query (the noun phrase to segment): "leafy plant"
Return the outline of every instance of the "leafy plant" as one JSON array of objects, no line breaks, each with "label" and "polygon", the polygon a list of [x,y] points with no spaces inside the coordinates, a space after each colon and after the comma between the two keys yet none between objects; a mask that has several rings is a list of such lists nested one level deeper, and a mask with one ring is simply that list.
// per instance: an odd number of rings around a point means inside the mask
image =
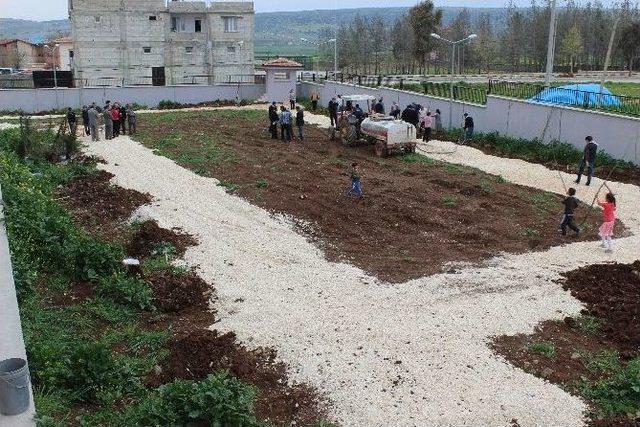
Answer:
[{"label": "leafy plant", "polygon": [[103,296],[108,297],[121,304],[129,306],[135,309],[148,310],[153,309],[152,300],[152,292],[149,286],[144,282],[136,278],[127,277],[122,272],[108,277],[100,279],[98,289],[99,294]]},{"label": "leafy plant", "polygon": [[606,417],[625,416],[628,414],[637,414],[640,410],[640,358],[636,358],[628,363],[625,368],[619,367],[610,377],[594,382],[584,382],[581,386],[582,395],[593,402],[597,405],[596,415]]},{"label": "leafy plant", "polygon": [[268,181],[266,179],[262,178],[258,178],[256,181],[256,184],[257,188],[262,189],[266,189],[269,185]]}]

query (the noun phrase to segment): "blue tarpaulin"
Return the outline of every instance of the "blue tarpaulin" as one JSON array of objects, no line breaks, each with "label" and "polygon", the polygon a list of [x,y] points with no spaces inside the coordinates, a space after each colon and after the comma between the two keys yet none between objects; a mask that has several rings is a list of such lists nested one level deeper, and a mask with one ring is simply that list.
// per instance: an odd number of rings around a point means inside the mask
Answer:
[{"label": "blue tarpaulin", "polygon": [[585,84],[576,84],[549,88],[544,90],[535,96],[529,99],[529,101],[551,104],[569,105],[573,105],[585,108],[608,106],[621,106],[621,102],[620,98],[614,95],[606,88],[602,88],[602,94],[600,93],[601,89],[599,84],[593,83],[587,83]]}]

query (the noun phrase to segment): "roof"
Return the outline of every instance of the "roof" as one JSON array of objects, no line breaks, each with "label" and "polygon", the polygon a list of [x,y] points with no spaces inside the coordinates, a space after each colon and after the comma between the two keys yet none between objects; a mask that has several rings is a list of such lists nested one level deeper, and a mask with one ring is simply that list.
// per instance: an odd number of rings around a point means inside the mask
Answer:
[{"label": "roof", "polygon": [[265,61],[262,65],[262,67],[275,68],[303,68],[303,65],[295,61],[285,58],[280,57],[276,59]]},{"label": "roof", "polygon": [[14,43],[20,42],[28,44],[33,46],[37,46],[37,45],[28,41],[23,40],[19,39],[3,39],[5,40],[0,40],[0,45],[2,45],[2,46]]}]

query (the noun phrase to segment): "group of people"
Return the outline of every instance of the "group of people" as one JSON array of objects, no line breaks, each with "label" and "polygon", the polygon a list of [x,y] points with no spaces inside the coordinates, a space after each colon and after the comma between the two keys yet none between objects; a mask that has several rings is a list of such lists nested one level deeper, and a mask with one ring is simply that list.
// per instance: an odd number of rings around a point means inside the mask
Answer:
[{"label": "group of people", "polygon": [[[613,239],[616,219],[617,201],[615,195],[607,186],[609,191],[606,195],[604,200],[598,200],[597,203],[603,210],[603,220],[598,233],[601,240],[601,246],[608,253],[612,253],[614,249],[614,241]],[[560,228],[563,236],[566,236],[569,228],[578,236],[581,232],[580,228],[575,224],[575,212],[581,203],[576,196],[578,191],[574,188],[570,188],[563,202],[564,210]],[[592,136],[585,137],[585,144],[583,156],[575,183],[579,185],[586,168],[587,174],[586,186],[590,186],[594,173],[598,150],[598,145]]]},{"label": "group of people", "polygon": [[[293,131],[294,124],[298,132],[297,138],[302,142],[304,140],[305,134],[304,129],[305,125],[304,110],[302,106],[296,104],[296,100],[290,100],[290,109],[283,105],[278,109],[277,103],[273,102],[269,107],[268,112],[268,117],[270,125],[269,130],[272,139],[278,140],[279,139],[285,142],[290,142],[296,138]],[[280,128],[280,138],[278,132]],[[292,112],[295,111],[295,116]]]},{"label": "group of people", "polygon": [[[95,102],[88,106],[83,106],[81,112],[84,130],[84,135],[92,137],[92,141],[100,141],[100,126],[104,123],[104,136],[106,140],[110,140],[120,135],[124,135],[128,132],[131,136],[137,132],[137,116],[131,105],[126,105],[107,101],[104,107],[98,107]],[[71,131],[75,133],[77,128],[77,117],[75,111],[70,107],[67,112],[67,120]]]}]

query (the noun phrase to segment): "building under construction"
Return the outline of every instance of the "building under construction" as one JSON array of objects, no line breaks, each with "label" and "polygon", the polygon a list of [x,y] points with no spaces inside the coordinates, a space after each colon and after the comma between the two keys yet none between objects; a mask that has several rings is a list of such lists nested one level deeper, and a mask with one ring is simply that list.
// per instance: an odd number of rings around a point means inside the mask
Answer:
[{"label": "building under construction", "polygon": [[204,2],[149,0],[69,0],[69,13],[73,38],[72,65],[77,86],[214,84],[228,82],[253,81],[254,67],[254,2],[213,2],[209,6]]}]

